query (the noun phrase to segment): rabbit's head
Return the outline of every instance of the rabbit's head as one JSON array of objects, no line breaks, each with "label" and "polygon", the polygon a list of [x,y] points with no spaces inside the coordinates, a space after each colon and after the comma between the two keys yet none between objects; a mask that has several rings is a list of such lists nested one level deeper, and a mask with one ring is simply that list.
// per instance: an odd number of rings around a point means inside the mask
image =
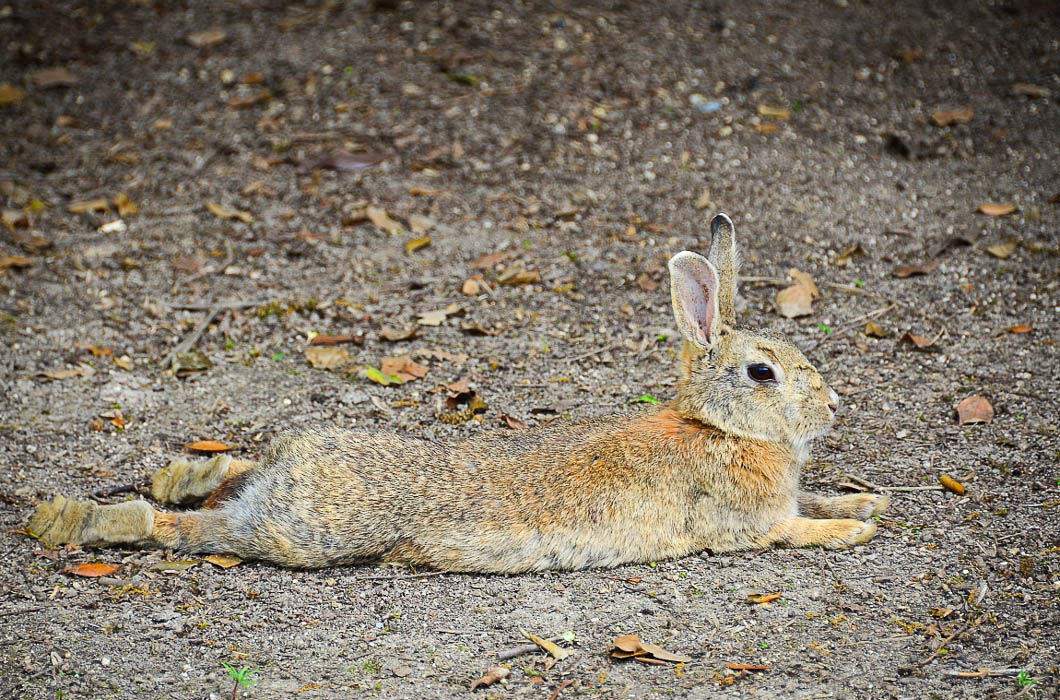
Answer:
[{"label": "rabbit's head", "polygon": [[735,328],[735,299],[738,263],[732,221],[722,213],[711,220],[712,241],[707,258],[687,251],[676,254],[669,263],[673,309],[678,328],[685,339],[680,359],[677,405],[678,411],[736,436],[788,443],[801,451],[832,426],[839,397],[827,386],[818,372],[794,344],[777,333]]}]

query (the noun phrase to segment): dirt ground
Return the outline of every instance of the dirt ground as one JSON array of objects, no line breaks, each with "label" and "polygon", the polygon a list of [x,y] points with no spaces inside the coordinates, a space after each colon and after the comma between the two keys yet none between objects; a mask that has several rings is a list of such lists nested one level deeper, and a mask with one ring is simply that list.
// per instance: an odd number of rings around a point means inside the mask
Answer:
[{"label": "dirt ground", "polygon": [[[1060,673],[1060,475],[1058,326],[1060,17],[1053,2],[456,3],[90,2],[9,2],[0,7],[3,231],[0,235],[0,552],[0,696],[15,698],[230,698],[233,684],[221,662],[257,669],[241,698],[462,697],[503,651],[526,643],[521,630],[547,637],[573,632],[572,655],[548,668],[544,652],[512,657],[507,681],[473,693],[492,697],[768,697],[859,698],[1056,697]],[[781,550],[702,556],[613,570],[514,576],[437,575],[371,566],[300,572],[249,563],[226,569],[160,551],[46,549],[20,532],[34,504],[57,493],[75,497],[139,482],[195,440],[221,440],[254,457],[277,432],[324,424],[395,429],[450,441],[506,426],[503,415],[531,425],[631,410],[639,396],[672,397],[675,341],[664,262],[679,249],[704,249],[707,217],[720,210],[733,217],[744,253],[741,323],[779,329],[795,339],[842,397],[838,425],[817,447],[803,481],[813,489],[934,487],[946,473],[967,487],[964,495],[928,488],[894,491],[875,540],[847,551]],[[353,335],[343,347],[358,367],[402,355],[430,368],[425,378],[394,387],[310,366],[304,353],[312,333]],[[773,300],[792,266],[813,274],[821,293],[809,317],[781,318]],[[694,659],[680,667],[609,660],[611,641],[627,632]],[[212,366],[166,374],[163,361],[201,325],[214,303],[245,302],[219,311],[194,345]],[[489,407],[473,421],[444,423],[446,385],[464,377]],[[990,424],[958,425],[956,403],[983,395],[997,412]],[[63,568],[97,560],[121,567],[103,578],[77,578]],[[348,153],[385,154],[380,166],[363,169]],[[438,326],[417,324],[418,317],[458,305]],[[401,343],[382,338],[383,327],[419,331]],[[985,202],[1016,207],[1000,217],[975,212]],[[783,593],[772,604],[747,603],[753,593]],[[935,342],[925,349],[900,340],[906,332]],[[907,265],[927,265],[927,275],[894,276]],[[409,252],[426,227],[432,243]],[[488,287],[461,290],[476,273]],[[886,336],[865,335],[872,318]]]}]

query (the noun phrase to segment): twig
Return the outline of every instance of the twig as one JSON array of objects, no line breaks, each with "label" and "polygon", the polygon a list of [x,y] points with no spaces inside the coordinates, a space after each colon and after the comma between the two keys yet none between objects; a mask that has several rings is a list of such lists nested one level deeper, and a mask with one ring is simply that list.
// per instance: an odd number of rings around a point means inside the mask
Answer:
[{"label": "twig", "polygon": [[97,500],[111,497],[117,495],[126,493],[139,492],[140,489],[150,485],[150,480],[143,480],[138,482],[110,488],[97,491],[91,494],[92,498]]},{"label": "twig", "polygon": [[13,615],[36,612],[45,609],[44,607],[32,607],[22,609],[5,611],[0,613],[0,617],[5,617]]},{"label": "twig", "polygon": [[[208,327],[222,312],[236,308],[243,308],[260,304],[258,302],[221,302],[210,307],[206,316],[190,335],[173,349],[165,358],[162,363],[164,371],[170,368],[175,357],[179,354],[188,352],[198,341]],[[182,308],[175,305],[173,308]]]},{"label": "twig", "polygon": [[[966,631],[974,623],[970,620],[966,620],[960,628],[941,642],[931,654],[922,660],[913,664],[906,666],[900,666],[898,669],[900,673],[908,675],[920,668],[927,665],[951,642]],[[982,620],[984,616],[979,616],[974,622],[976,625]]]},{"label": "twig", "polygon": [[357,581],[385,581],[426,578],[439,576],[452,572],[444,571],[433,571],[431,572],[401,575],[381,576],[369,576],[357,578]]},{"label": "twig", "polygon": [[871,490],[878,491],[901,492],[930,491],[939,491],[946,489],[940,485],[920,486],[883,486],[851,474],[844,474],[843,476],[853,482]]},{"label": "twig", "polygon": [[974,672],[968,671],[961,671],[951,670],[943,671],[943,675],[956,678],[974,678],[981,679],[989,677],[1008,676],[1018,675],[1023,669],[1016,667],[1008,667],[1010,668],[997,669],[981,668]]},{"label": "twig", "polygon": [[180,281],[181,284],[186,285],[212,275],[218,271],[222,272],[235,261],[235,252],[233,247],[230,242],[225,240],[226,256],[219,266],[215,267],[211,265],[187,278]]},{"label": "twig", "polygon": [[562,682],[551,695],[549,700],[556,700],[559,695],[562,691],[573,683],[574,683],[574,679],[568,679]]},{"label": "twig", "polygon": [[583,359],[605,352],[622,347],[622,343],[613,343],[613,344],[584,353],[563,359],[567,362],[572,362]]},{"label": "twig", "polygon": [[851,329],[859,325],[863,322],[877,318],[898,307],[897,302],[894,302],[884,307],[879,308],[863,315],[850,320],[841,325],[838,329],[827,335],[810,348],[811,351],[818,347],[829,340],[841,336]]},{"label": "twig", "polygon": [[169,304],[170,308],[179,310],[200,311],[207,311],[216,308],[221,308],[222,310],[244,308],[255,306],[261,306],[268,303],[267,299],[262,300],[244,301],[235,301],[221,302],[214,304]]},{"label": "twig", "polygon": [[540,650],[539,646],[535,644],[525,644],[522,645],[503,650],[497,653],[497,657],[499,661],[504,661],[526,654],[533,653]]}]

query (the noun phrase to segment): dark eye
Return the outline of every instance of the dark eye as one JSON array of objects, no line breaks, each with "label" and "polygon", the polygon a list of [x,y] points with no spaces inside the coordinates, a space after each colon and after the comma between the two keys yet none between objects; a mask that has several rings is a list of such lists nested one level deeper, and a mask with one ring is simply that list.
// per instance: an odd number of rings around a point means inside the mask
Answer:
[{"label": "dark eye", "polygon": [[772,369],[768,365],[759,363],[760,364],[753,364],[748,366],[747,371],[748,377],[757,382],[775,381],[775,375]]}]

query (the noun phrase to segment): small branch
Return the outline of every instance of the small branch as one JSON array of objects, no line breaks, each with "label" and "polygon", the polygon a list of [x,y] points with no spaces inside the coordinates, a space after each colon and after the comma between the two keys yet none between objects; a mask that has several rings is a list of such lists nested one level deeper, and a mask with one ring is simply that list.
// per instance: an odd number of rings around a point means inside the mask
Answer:
[{"label": "small branch", "polygon": [[842,475],[851,481],[868,489],[876,491],[901,492],[930,491],[941,491],[946,489],[940,485],[920,486],[882,486],[862,478],[849,474]]},{"label": "small branch", "polygon": [[928,664],[937,657],[942,650],[951,642],[966,631],[973,623],[977,625],[982,620],[984,616],[980,616],[973,621],[967,619],[960,628],[941,642],[931,654],[922,660],[913,664],[906,666],[900,666],[898,669],[900,673],[907,675]]},{"label": "small branch", "polygon": [[[206,316],[190,335],[173,349],[165,358],[162,363],[163,370],[169,369],[177,355],[190,351],[197,343],[207,328],[222,312],[233,309],[259,305],[262,302],[250,302],[242,301],[234,302],[230,301],[216,304],[210,307]],[[173,308],[189,308],[191,307],[174,305]]]},{"label": "small branch", "polygon": [[535,644],[525,644],[522,645],[503,650],[497,653],[497,657],[499,661],[505,661],[522,655],[536,652],[541,649]]},{"label": "small branch", "polygon": [[267,304],[269,300],[265,299],[263,300],[241,301],[235,301],[221,302],[214,304],[169,304],[170,308],[179,310],[200,311],[207,311],[215,308],[219,308],[223,310],[245,308]]},{"label": "small branch", "polygon": [[412,579],[417,579],[434,577],[443,575],[452,572],[444,571],[433,571],[429,572],[412,574],[384,576],[384,575],[359,577],[357,581],[386,581]]},{"label": "small branch", "polygon": [[97,491],[91,494],[91,497],[96,500],[103,499],[122,494],[127,493],[139,492],[141,488],[147,488],[150,484],[150,480],[145,480],[111,488]]},{"label": "small branch", "polygon": [[46,609],[42,607],[32,607],[30,608],[22,608],[24,609],[11,610],[0,612],[0,617],[5,617],[9,616],[35,612]]},{"label": "small branch", "polygon": [[1011,668],[995,669],[981,668],[974,672],[968,671],[961,671],[951,670],[943,671],[944,676],[956,678],[972,678],[981,679],[989,677],[1010,676],[1017,676],[1023,669],[1016,667],[1009,667]]},{"label": "small branch", "polygon": [[850,320],[841,325],[838,329],[827,335],[810,348],[811,352],[829,340],[843,335],[848,331],[864,322],[877,318],[898,307],[897,302],[893,302],[887,306],[876,309],[868,313]]},{"label": "small branch", "polygon": [[622,347],[622,343],[613,343],[613,344],[584,353],[566,358],[562,361],[568,362],[572,362],[590,357],[595,355]]}]

